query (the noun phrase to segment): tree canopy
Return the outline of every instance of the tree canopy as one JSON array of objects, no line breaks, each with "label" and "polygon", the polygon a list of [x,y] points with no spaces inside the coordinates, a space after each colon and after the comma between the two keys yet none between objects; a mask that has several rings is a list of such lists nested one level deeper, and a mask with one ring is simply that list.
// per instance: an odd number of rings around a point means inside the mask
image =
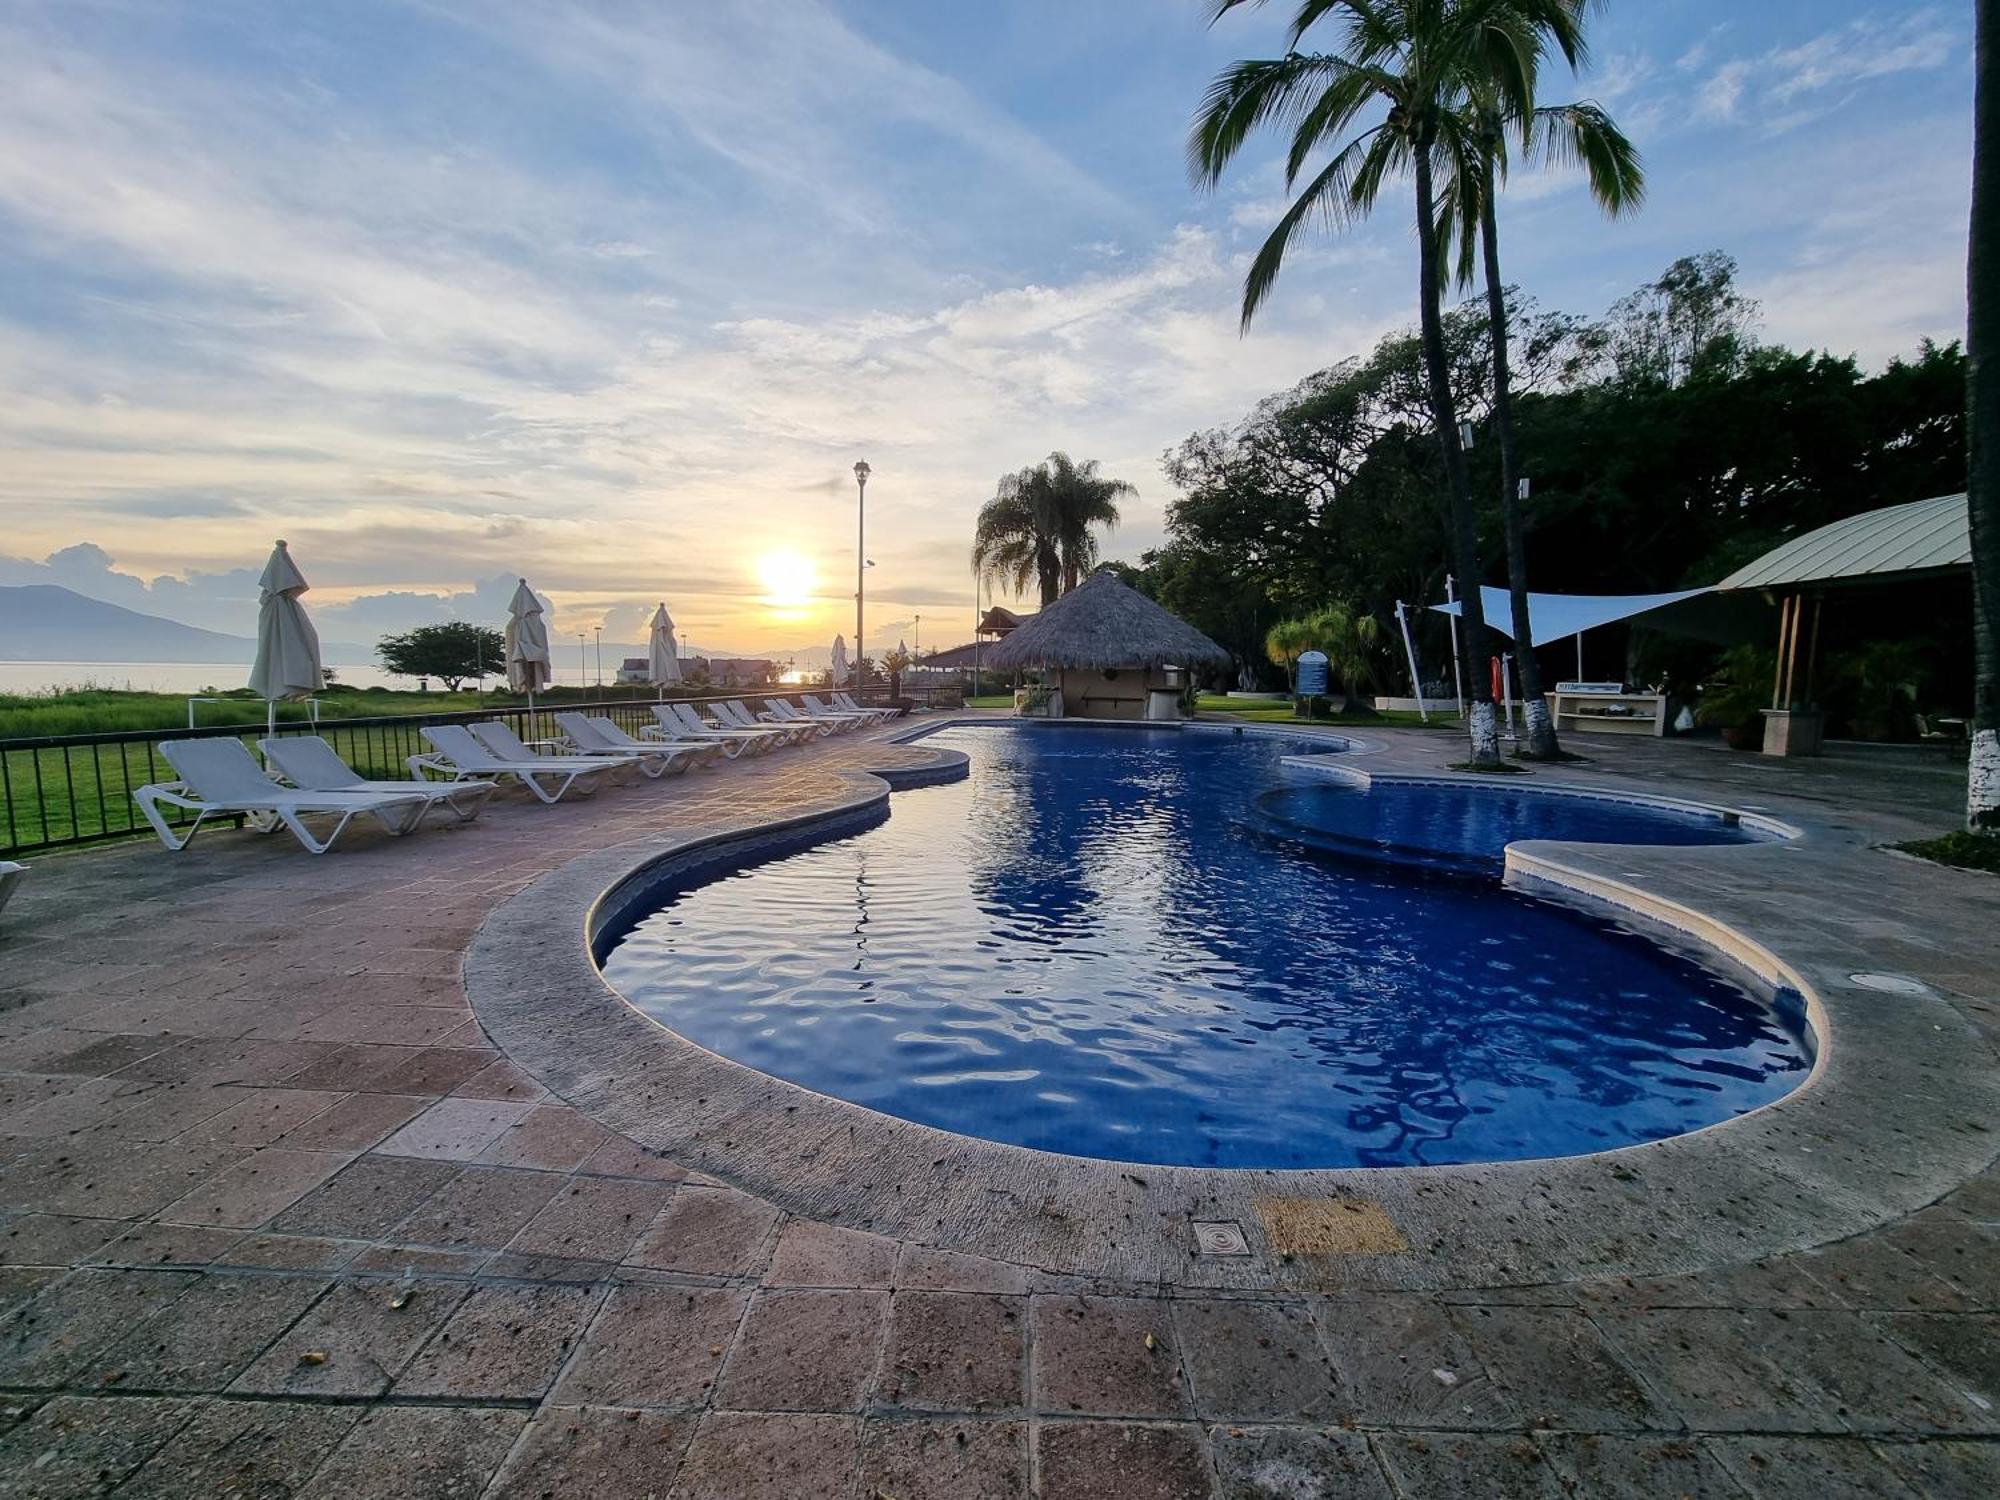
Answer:
[{"label": "tree canopy", "polygon": [[384,636],[377,644],[377,656],[386,670],[402,676],[439,678],[453,692],[465,678],[503,670],[506,643],[500,631],[467,622],[455,621],[416,627],[406,632]]}]

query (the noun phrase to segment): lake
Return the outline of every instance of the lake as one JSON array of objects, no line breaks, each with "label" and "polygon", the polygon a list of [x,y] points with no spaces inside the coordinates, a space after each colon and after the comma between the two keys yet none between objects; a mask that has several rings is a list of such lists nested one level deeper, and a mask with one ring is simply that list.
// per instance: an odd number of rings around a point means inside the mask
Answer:
[{"label": "lake", "polygon": [[[227,690],[247,686],[250,664],[210,663],[32,662],[0,661],[0,694],[40,694],[63,688],[95,687],[102,689],[198,695],[206,686]],[[378,666],[333,664],[339,683],[364,688],[415,689],[417,680],[388,674]],[[586,678],[573,669],[557,672],[557,685],[576,685],[596,680],[594,672]],[[501,687],[502,679],[497,675],[487,678],[488,687]]]}]

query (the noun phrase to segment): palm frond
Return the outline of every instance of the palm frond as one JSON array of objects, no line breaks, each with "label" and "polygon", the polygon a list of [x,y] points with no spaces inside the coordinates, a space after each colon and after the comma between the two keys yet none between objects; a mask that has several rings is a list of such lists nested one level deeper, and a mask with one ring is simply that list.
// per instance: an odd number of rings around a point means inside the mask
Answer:
[{"label": "palm frond", "polygon": [[1266,124],[1289,125],[1303,117],[1316,103],[1319,89],[1352,69],[1342,58],[1294,53],[1278,59],[1242,60],[1221,72],[1206,91],[1190,131],[1186,154],[1190,177],[1199,188],[1213,189],[1227,166],[1253,132]]}]

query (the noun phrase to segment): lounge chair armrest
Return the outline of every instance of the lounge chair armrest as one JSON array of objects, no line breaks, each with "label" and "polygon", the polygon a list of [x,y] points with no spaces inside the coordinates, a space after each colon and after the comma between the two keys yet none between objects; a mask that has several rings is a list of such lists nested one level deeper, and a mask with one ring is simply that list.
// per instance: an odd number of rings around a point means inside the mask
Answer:
[{"label": "lounge chair armrest", "polygon": [[148,784],[134,789],[133,795],[138,798],[161,802],[185,809],[198,811],[207,805],[192,796],[191,790],[185,782],[175,782]]},{"label": "lounge chair armrest", "polygon": [[406,764],[414,778],[421,781],[429,781],[426,773],[434,772],[445,779],[455,781],[462,778],[463,772],[439,753],[424,754],[414,754],[406,757]]}]

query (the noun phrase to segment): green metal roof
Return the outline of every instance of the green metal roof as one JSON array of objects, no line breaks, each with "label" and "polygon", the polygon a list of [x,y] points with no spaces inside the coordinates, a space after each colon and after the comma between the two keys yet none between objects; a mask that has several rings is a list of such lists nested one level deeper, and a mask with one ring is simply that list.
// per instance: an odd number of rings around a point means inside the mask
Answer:
[{"label": "green metal roof", "polygon": [[1782,588],[1886,578],[1890,575],[1938,573],[1971,566],[1966,494],[1959,493],[1883,508],[1852,516],[1792,539],[1723,579],[1716,587],[1725,590]]}]

